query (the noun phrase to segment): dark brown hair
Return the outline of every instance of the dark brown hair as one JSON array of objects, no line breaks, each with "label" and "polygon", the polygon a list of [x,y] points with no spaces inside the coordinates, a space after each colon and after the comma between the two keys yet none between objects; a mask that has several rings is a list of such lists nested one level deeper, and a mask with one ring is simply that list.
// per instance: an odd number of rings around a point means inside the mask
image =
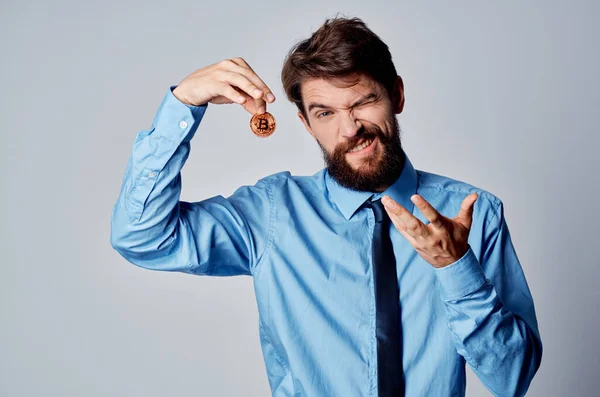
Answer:
[{"label": "dark brown hair", "polygon": [[287,98],[297,106],[308,122],[308,118],[304,108],[300,89],[303,81],[310,78],[318,78],[329,79],[365,75],[383,86],[392,100],[393,92],[397,74],[388,46],[358,18],[334,17],[325,21],[310,37],[294,45],[286,57],[282,70],[281,79]]}]

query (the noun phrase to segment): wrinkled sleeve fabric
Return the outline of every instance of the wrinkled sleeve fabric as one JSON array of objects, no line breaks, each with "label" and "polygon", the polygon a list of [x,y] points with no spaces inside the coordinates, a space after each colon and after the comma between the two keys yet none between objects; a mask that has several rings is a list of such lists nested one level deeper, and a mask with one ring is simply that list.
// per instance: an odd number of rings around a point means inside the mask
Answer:
[{"label": "wrinkled sleeve fabric", "polygon": [[482,255],[479,261],[470,244],[466,254],[457,261],[445,267],[434,269],[439,282],[440,295],[446,309],[449,329],[458,352],[462,355],[485,386],[496,396],[524,396],[541,363],[542,346],[532,297],[521,266],[512,243],[505,217],[502,202],[498,200],[490,206],[484,229]]},{"label": "wrinkled sleeve fabric", "polygon": [[[162,101],[150,129],[141,131],[136,135],[117,201],[112,210],[110,236],[111,245],[120,255],[133,264],[146,269],[216,276],[251,275],[268,245],[271,219],[271,189],[267,178],[260,179],[253,185],[245,185],[238,188],[228,197],[218,195],[196,202],[179,201],[182,185],[181,170],[190,153],[190,143],[203,117],[208,105],[190,106],[179,101],[172,92],[176,86],[171,86]],[[218,173],[218,167],[211,170]]]}]

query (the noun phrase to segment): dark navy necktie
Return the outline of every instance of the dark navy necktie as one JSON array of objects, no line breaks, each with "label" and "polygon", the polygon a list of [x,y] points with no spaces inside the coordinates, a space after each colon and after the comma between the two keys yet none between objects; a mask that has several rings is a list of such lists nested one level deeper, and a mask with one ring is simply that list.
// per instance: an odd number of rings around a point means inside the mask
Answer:
[{"label": "dark navy necktie", "polygon": [[391,221],[380,199],[373,201],[368,200],[365,204],[373,209],[375,217],[375,225],[373,239],[373,250],[372,254],[375,285],[377,357],[378,371],[377,369],[379,397],[402,397],[404,394],[402,362],[401,357],[401,340],[400,317],[399,294],[396,267],[396,262],[389,233]]}]

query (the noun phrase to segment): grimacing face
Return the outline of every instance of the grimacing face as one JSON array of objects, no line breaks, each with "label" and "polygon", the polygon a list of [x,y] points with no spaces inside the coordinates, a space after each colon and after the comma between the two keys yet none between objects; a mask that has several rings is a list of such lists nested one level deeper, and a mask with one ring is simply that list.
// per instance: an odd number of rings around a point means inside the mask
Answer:
[{"label": "grimacing face", "polygon": [[[329,173],[339,184],[355,190],[375,192],[382,192],[399,177],[404,163],[404,155],[400,140],[400,130],[395,114],[401,113],[404,103],[403,80],[398,76],[394,90],[394,98],[389,97],[385,88],[367,76],[361,75],[357,83],[353,77],[332,80],[310,79],[303,82],[301,88],[304,107],[308,120],[298,111],[298,115],[307,130],[319,144]],[[360,147],[366,142],[366,147]]]}]

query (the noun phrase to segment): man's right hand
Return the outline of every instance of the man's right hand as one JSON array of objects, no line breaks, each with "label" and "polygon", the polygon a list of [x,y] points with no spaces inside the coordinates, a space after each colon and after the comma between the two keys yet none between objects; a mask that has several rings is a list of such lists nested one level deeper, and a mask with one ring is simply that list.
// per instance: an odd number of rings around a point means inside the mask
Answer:
[{"label": "man's right hand", "polygon": [[275,96],[262,80],[247,63],[242,57],[237,58],[227,59],[197,70],[182,80],[173,91],[173,95],[180,101],[188,105],[195,106],[203,105],[207,103],[222,104],[239,103],[251,114],[262,113],[266,112],[266,102],[274,103]]}]

